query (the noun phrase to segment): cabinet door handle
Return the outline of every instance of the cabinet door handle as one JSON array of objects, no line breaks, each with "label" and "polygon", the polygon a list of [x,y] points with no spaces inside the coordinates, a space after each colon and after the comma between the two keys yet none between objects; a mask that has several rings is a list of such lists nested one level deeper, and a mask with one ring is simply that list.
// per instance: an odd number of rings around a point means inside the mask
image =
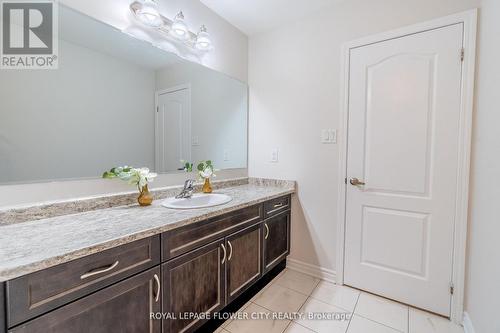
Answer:
[{"label": "cabinet door handle", "polygon": [[283,205],[282,201],[281,203],[276,204],[272,207],[277,208],[284,206]]},{"label": "cabinet door handle", "polygon": [[158,302],[159,300],[161,289],[160,279],[159,278],[157,274],[154,274],[154,279],[156,283],[157,287],[155,295],[155,302]]},{"label": "cabinet door handle", "polygon": [[269,235],[269,228],[267,224],[268,223],[264,223],[264,226],[266,230],[265,237],[265,239],[267,239]]},{"label": "cabinet door handle", "polygon": [[113,264],[103,267],[99,268],[89,271],[81,276],[80,279],[84,279],[110,271],[117,267],[117,266],[119,263],[119,261],[115,261]]},{"label": "cabinet door handle", "polygon": [[230,261],[232,257],[233,251],[232,245],[230,241],[228,241],[228,243],[230,251],[227,261]]},{"label": "cabinet door handle", "polygon": [[221,243],[221,246],[223,250],[223,258],[221,264],[224,264],[226,259],[226,249],[224,245],[224,244]]}]

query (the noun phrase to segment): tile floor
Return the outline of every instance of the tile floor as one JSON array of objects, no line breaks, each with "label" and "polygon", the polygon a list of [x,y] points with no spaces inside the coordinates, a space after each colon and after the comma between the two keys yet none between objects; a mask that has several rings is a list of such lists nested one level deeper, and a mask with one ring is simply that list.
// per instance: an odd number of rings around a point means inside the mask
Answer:
[{"label": "tile floor", "polygon": [[[322,333],[456,333],[464,333],[462,327],[453,324],[447,320],[438,316],[347,287],[339,286],[293,270],[286,269],[238,311],[241,317],[227,321],[215,332],[224,333],[309,333],[313,332]],[[346,320],[334,320],[326,318],[308,318],[309,313],[331,313],[349,314]],[[287,318],[269,318],[275,312],[302,312],[307,316],[291,320]],[[245,318],[253,318],[257,313],[260,318],[250,319]]]}]

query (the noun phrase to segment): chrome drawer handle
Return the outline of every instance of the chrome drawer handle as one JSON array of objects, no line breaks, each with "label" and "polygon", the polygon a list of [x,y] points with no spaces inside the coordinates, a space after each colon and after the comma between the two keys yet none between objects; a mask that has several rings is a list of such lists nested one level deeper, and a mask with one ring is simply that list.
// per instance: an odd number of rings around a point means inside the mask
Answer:
[{"label": "chrome drawer handle", "polygon": [[154,279],[157,285],[157,289],[155,298],[155,302],[158,302],[159,300],[161,288],[160,280],[157,274],[154,274]]},{"label": "chrome drawer handle", "polygon": [[227,255],[226,250],[226,249],[224,245],[225,244],[221,244],[221,246],[223,250],[223,258],[221,264],[224,264],[226,259],[226,253]]},{"label": "chrome drawer handle", "polygon": [[269,228],[267,224],[268,223],[264,223],[264,224],[266,231],[265,235],[265,239],[267,239],[269,235]]},{"label": "chrome drawer handle", "polygon": [[108,272],[116,268],[119,263],[119,261],[117,261],[112,264],[111,265],[96,269],[90,271],[82,275],[81,275],[80,279],[84,279],[97,275]]},{"label": "chrome drawer handle", "polygon": [[232,245],[230,241],[228,241],[228,243],[230,251],[227,261],[230,261],[232,257],[233,251]]}]

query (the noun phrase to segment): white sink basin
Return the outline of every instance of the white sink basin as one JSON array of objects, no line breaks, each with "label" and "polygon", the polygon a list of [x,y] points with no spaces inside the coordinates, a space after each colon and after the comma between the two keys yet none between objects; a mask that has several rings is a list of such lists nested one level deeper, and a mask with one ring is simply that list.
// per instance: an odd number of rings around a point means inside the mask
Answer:
[{"label": "white sink basin", "polygon": [[219,194],[215,193],[209,194],[197,193],[199,194],[195,194],[190,198],[185,198],[179,199],[173,198],[169,198],[162,202],[162,206],[173,209],[193,209],[210,207],[224,204],[230,202],[233,198],[229,196],[224,194]]}]

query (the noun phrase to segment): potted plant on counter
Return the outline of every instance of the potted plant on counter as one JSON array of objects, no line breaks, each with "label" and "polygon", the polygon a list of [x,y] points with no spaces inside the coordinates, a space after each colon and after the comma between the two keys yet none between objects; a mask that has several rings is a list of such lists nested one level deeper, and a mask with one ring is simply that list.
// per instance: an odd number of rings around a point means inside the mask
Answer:
[{"label": "potted plant on counter", "polygon": [[104,172],[102,177],[106,179],[111,179],[118,178],[129,183],[129,184],[137,186],[140,193],[138,199],[138,203],[142,206],[150,206],[153,200],[153,197],[149,191],[148,187],[148,183],[152,182],[157,175],[156,173],[152,173],[148,168],[136,168],[125,166],[121,167],[115,167],[108,171]]}]

